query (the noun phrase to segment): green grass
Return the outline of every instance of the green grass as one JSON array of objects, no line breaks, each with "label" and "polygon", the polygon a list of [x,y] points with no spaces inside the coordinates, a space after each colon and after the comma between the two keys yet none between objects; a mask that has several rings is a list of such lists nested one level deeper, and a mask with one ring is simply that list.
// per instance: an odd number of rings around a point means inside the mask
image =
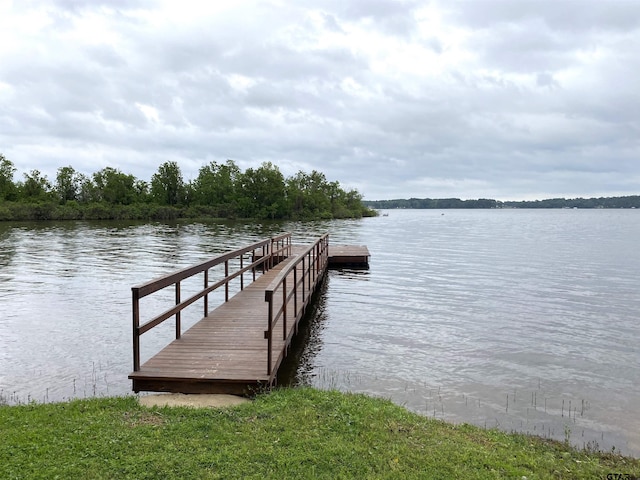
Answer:
[{"label": "green grass", "polygon": [[309,478],[435,478],[439,479],[508,478],[606,478],[609,473],[622,473],[640,477],[640,460],[609,454],[576,451],[562,443],[465,425],[457,426],[417,415],[388,401],[365,396],[304,388],[278,390],[259,396],[254,402],[227,409],[147,408],[139,406],[135,397],[91,399],[55,404],[34,404],[0,407],[0,478],[92,479],[113,478],[177,478],[181,479],[248,478],[300,479]]}]

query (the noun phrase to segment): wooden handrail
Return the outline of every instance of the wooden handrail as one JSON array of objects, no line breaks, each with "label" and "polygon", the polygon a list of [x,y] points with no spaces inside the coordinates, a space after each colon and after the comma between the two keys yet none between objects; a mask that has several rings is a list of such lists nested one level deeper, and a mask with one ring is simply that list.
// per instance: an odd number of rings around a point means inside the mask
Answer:
[{"label": "wooden handrail", "polygon": [[132,290],[139,290],[139,299],[148,295],[180,281],[202,272],[231,259],[235,258],[243,254],[254,251],[262,247],[272,243],[272,239],[266,239],[243,248],[222,254],[202,263],[190,266],[172,273],[133,287]]},{"label": "wooden handrail", "polygon": [[[267,341],[267,374],[270,375],[279,364],[284,353],[274,362],[272,357],[273,333],[278,323],[282,318],[283,341],[287,340],[287,328],[288,312],[287,307],[293,297],[293,311],[290,316],[295,321],[299,320],[310,299],[315,284],[318,279],[326,270],[328,262],[328,242],[329,237],[327,232],[286,265],[269,284],[265,290],[265,300],[268,304],[267,327],[263,335]],[[281,302],[276,303],[276,293],[279,288],[282,292],[282,298]],[[287,278],[293,274],[293,281],[288,285]],[[298,292],[301,292],[301,305],[298,304]],[[297,274],[301,270],[301,274]]]},{"label": "wooden handrail", "polygon": [[[140,336],[162,323],[173,316],[176,320],[176,340],[181,334],[181,311],[198,300],[204,297],[204,316],[208,315],[209,310],[208,295],[220,287],[225,286],[225,301],[229,300],[229,283],[240,276],[240,289],[244,290],[244,274],[251,270],[255,281],[256,270],[261,267],[263,272],[269,271],[274,262],[274,249],[279,253],[275,254],[282,257],[284,253],[291,254],[291,233],[286,233],[281,235],[254,243],[246,247],[222,254],[202,263],[188,267],[145,283],[132,287],[133,319],[133,361],[134,371],[138,371],[140,367]],[[173,285],[175,288],[175,305],[171,308],[141,325],[140,320],[140,299]],[[180,295],[180,282],[201,273],[205,274],[203,289],[190,297],[183,300]],[[208,285],[209,277],[209,270],[216,266],[224,264],[225,277],[212,285]],[[229,260],[239,259],[240,267],[233,272],[229,272]],[[251,252],[253,262],[244,265],[244,256]],[[257,255],[256,251],[261,249],[261,255]]]}]

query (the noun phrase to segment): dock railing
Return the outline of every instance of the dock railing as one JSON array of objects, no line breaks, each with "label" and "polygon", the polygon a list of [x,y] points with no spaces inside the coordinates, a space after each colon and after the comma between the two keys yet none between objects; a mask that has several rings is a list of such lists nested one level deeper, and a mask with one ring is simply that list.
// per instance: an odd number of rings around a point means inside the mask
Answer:
[{"label": "dock railing", "polygon": [[[252,281],[256,281],[256,271],[266,272],[283,259],[291,255],[291,233],[285,233],[278,236],[257,242],[243,248],[219,255],[202,263],[191,266],[140,285],[132,287],[133,333],[133,363],[134,371],[140,371],[140,336],[172,317],[175,317],[175,336],[178,340],[181,335],[181,311],[198,300],[203,299],[203,308],[204,316],[209,315],[209,295],[220,287],[225,287],[225,303],[229,300],[229,283],[239,277],[241,291],[245,285],[244,276],[251,270]],[[175,291],[175,305],[159,315],[140,325],[140,299],[172,286]],[[182,299],[180,286],[182,281],[199,274],[203,274],[203,289],[186,299]],[[224,277],[209,286],[209,274],[212,268],[224,264]],[[236,265],[234,271],[230,270],[232,261]]]},{"label": "dock railing", "polygon": [[[328,263],[328,254],[329,236],[327,232],[301,253],[296,255],[278,274],[270,283],[265,290],[265,300],[268,304],[267,328],[263,334],[267,342],[267,375],[270,375],[279,368],[280,363],[286,354],[286,349],[290,340],[289,336],[295,333],[295,328],[288,328],[288,321],[298,322],[303,315],[313,293],[315,285],[326,270]],[[274,336],[279,322],[282,322],[282,340],[286,342],[277,359],[273,360],[273,352]]]},{"label": "dock railing", "polygon": [[284,259],[290,256],[292,252],[291,233],[285,233],[278,236],[271,238],[271,251],[269,269]]}]

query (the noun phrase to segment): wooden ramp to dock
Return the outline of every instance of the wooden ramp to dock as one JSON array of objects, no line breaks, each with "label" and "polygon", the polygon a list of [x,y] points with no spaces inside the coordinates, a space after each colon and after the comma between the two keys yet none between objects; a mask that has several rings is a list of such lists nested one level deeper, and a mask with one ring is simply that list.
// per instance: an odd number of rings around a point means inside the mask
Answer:
[{"label": "wooden ramp to dock", "polygon": [[[284,234],[214,258],[203,263],[133,288],[133,329],[134,371],[128,376],[133,382],[133,391],[159,391],[189,393],[224,393],[245,394],[275,383],[278,368],[287,354],[289,346],[307,306],[329,263],[328,234],[324,235],[308,246],[291,246],[291,234]],[[140,365],[140,336],[171,317],[176,319],[176,339],[145,363]],[[140,299],[169,287],[174,287],[176,304],[160,315],[142,324],[140,320]],[[180,315],[185,308],[199,300],[204,303],[204,317],[184,333],[181,332]],[[200,273],[203,277],[203,290],[183,301],[180,294],[180,284],[184,280]],[[225,302],[210,312],[208,304],[209,295],[218,288],[225,288]],[[210,284],[209,273],[216,265],[224,269],[224,279]],[[231,281],[240,282],[240,291],[229,298],[229,286]],[[251,281],[245,286],[245,276],[249,276]]]}]

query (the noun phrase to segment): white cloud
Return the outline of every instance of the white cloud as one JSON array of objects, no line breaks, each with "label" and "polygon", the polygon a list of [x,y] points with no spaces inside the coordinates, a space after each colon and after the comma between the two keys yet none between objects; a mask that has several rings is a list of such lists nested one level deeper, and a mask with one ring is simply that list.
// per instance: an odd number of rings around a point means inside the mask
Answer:
[{"label": "white cloud", "polygon": [[431,197],[541,198],[545,196],[636,194],[640,191],[640,118],[640,96],[635,79],[640,63],[640,4],[634,1],[439,1],[360,0],[323,2],[291,1],[192,2],[103,0],[91,3],[73,0],[10,2],[0,0],[0,149],[22,172],[36,167],[52,177],[59,166],[70,165],[89,174],[110,164],[147,181],[164,160],[177,160],[187,178],[193,178],[203,163],[233,158],[244,168],[271,160],[287,174],[316,169],[347,186],[357,186],[366,198]]}]

